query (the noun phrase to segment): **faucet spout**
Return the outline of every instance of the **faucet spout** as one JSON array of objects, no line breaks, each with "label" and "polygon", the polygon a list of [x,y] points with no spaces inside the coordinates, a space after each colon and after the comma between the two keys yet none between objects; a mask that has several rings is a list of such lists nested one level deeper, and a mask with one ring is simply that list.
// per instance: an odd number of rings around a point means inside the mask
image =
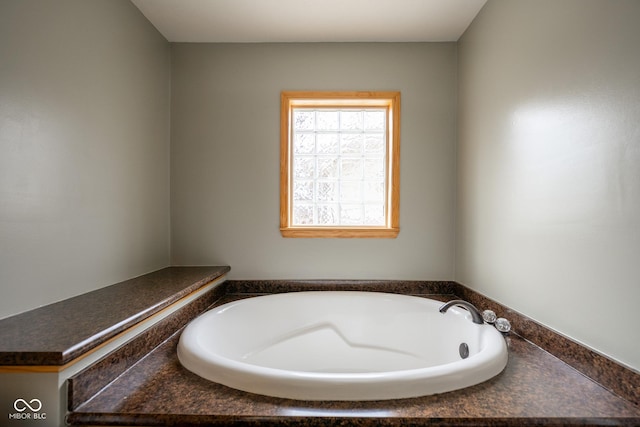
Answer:
[{"label": "faucet spout", "polygon": [[484,322],[482,315],[476,307],[470,303],[466,301],[462,300],[453,300],[448,302],[440,307],[439,311],[444,314],[448,309],[454,306],[459,306],[464,308],[468,310],[471,314],[473,323],[479,324],[483,324]]}]

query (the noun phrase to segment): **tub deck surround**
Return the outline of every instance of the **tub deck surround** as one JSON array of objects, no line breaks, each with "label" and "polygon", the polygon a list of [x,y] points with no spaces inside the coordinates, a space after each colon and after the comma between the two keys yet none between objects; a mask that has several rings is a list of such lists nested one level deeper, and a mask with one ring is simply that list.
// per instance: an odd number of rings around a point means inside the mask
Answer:
[{"label": "tub deck surround", "polygon": [[534,425],[612,425],[637,426],[640,422],[640,409],[609,392],[548,353],[515,335],[507,339],[511,359],[504,372],[485,383],[453,392],[416,398],[369,402],[301,401],[268,397],[235,390],[203,379],[183,368],[177,359],[176,348],[179,337],[178,333],[68,416],[66,421],[72,425],[103,425],[160,426],[173,425],[190,426],[213,425],[338,425],[359,426],[456,425],[511,426]]},{"label": "tub deck surround", "polygon": [[227,266],[215,267],[169,267],[135,278],[17,315],[0,320],[0,369],[3,365],[8,368],[19,366],[62,366],[70,362],[106,342],[121,332],[149,317],[226,273],[231,269]]},{"label": "tub deck surround", "polygon": [[80,373],[67,381],[67,389],[69,410],[74,410],[76,405],[89,399],[100,390],[131,367],[188,323],[192,319],[210,307],[224,295],[224,285],[222,284],[203,294],[163,319],[157,324],[147,329],[128,342],[86,368]]},{"label": "tub deck surround", "polygon": [[511,321],[513,331],[523,338],[544,349],[609,390],[640,407],[640,372],[625,367],[603,355],[579,344],[563,335],[548,329],[533,320],[474,291],[463,285],[456,283],[454,287],[454,293],[462,298],[483,309],[490,309]]},{"label": "tub deck surround", "polygon": [[594,380],[612,392],[640,406],[640,373],[621,365],[605,356],[579,344],[568,338],[543,326],[535,321],[459,283],[451,281],[361,281],[357,280],[343,281],[314,281],[278,280],[253,281],[229,280],[227,284],[227,293],[245,297],[269,293],[292,292],[321,289],[326,290],[359,290],[397,293],[428,296],[435,299],[440,298],[448,300],[456,297],[470,302],[481,310],[490,309],[496,312],[498,316],[507,318],[511,323],[513,332],[547,351]]},{"label": "tub deck surround", "polygon": [[328,291],[361,291],[395,293],[410,295],[451,295],[455,294],[457,283],[449,281],[423,281],[401,280],[263,280],[228,280],[226,284],[227,294],[245,296],[271,294],[289,292],[324,290]]},{"label": "tub deck surround", "polygon": [[[416,398],[369,402],[301,401],[269,397],[235,390],[203,379],[183,368],[177,358],[176,349],[181,329],[159,346],[149,349],[149,353],[122,374],[104,375],[106,367],[111,365],[112,355],[69,380],[78,393],[69,397],[70,411],[67,420],[71,425],[307,425],[399,426],[414,425],[485,425],[489,426],[554,425],[613,425],[640,426],[640,407],[620,397],[546,351],[515,333],[508,336],[509,363],[502,373],[486,382],[472,387],[442,394]],[[214,306],[268,292],[269,282],[256,282],[231,280],[223,284],[225,295]],[[396,282],[402,290],[444,301],[463,296],[447,293],[437,294],[439,283],[445,283],[444,289],[462,291],[454,282]],[[288,281],[272,282],[278,292],[320,289],[359,289],[364,283],[350,282],[335,282],[326,288],[319,283]],[[108,387],[94,387],[98,392],[83,393],[84,384],[93,384],[92,378],[100,377]],[[635,386],[640,385],[639,376],[622,367],[620,372]],[[387,281],[386,291],[394,291]],[[377,282],[368,282],[375,288]]]}]

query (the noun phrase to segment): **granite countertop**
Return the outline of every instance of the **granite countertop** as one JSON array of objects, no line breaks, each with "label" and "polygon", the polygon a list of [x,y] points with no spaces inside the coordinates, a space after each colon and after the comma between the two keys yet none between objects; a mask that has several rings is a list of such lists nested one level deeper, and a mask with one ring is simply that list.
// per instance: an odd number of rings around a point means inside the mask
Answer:
[{"label": "granite countertop", "polygon": [[63,365],[105,342],[119,333],[154,314],[176,301],[226,273],[230,268],[226,266],[215,267],[169,267],[157,271],[14,316],[0,320],[0,365]]},{"label": "granite countertop", "polygon": [[[68,415],[68,422],[74,425],[178,425],[185,426],[208,425],[351,425],[355,426],[460,425],[518,426],[523,425],[615,425],[640,426],[640,407],[612,393],[552,355],[513,333],[506,338],[509,349],[509,363],[502,373],[488,381],[472,387],[443,394],[409,399],[367,402],[309,402],[268,397],[239,391],[203,379],[181,367],[176,355],[179,330],[125,373]],[[218,303],[223,303],[237,297],[227,296]]]}]

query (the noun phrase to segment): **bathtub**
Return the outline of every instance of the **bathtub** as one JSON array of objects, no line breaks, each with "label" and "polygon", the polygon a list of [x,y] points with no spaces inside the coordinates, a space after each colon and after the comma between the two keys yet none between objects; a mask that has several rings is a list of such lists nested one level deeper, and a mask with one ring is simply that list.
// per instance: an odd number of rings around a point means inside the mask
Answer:
[{"label": "bathtub", "polygon": [[276,294],[249,298],[218,306],[194,319],[181,334],[177,350],[179,361],[188,370],[208,380],[236,389],[268,396],[304,400],[374,400],[408,398],[446,392],[471,386],[485,381],[500,373],[508,363],[507,347],[503,335],[490,325],[473,323],[470,314],[464,309],[455,307],[442,314],[438,310],[442,302],[420,297],[373,292],[319,291]]}]

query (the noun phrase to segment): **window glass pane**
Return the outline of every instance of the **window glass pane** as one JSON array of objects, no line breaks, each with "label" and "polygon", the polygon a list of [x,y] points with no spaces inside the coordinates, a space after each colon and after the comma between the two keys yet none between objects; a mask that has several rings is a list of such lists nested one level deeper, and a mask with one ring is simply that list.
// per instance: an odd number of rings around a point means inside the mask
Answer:
[{"label": "window glass pane", "polygon": [[310,156],[299,156],[294,158],[294,180],[301,179],[311,179],[315,178],[315,158]]},{"label": "window glass pane", "polygon": [[307,181],[299,180],[294,182],[294,188],[293,199],[296,201],[313,201],[314,189],[314,181]]},{"label": "window glass pane", "polygon": [[293,209],[293,223],[296,225],[310,225],[314,224],[313,217],[313,205],[309,204],[294,204]]},{"label": "window glass pane", "polygon": [[316,135],[317,141],[317,154],[337,154],[339,145],[339,133],[333,133],[327,134],[321,133]]},{"label": "window glass pane", "polygon": [[385,187],[383,181],[374,182],[376,181],[366,181],[364,184],[364,202],[375,202],[383,204],[384,202],[384,191]]},{"label": "window glass pane", "polygon": [[363,134],[340,134],[340,150],[341,154],[361,154],[363,150],[364,140]]},{"label": "window glass pane", "polygon": [[364,220],[366,224],[376,225],[383,226],[385,223],[384,205],[380,204],[381,205],[364,205]]},{"label": "window glass pane", "polygon": [[380,158],[376,158],[372,159],[364,159],[364,179],[384,179],[385,175],[385,164],[384,159]]},{"label": "window glass pane", "polygon": [[339,111],[317,111],[316,116],[317,125],[316,128],[319,131],[335,131],[339,129]]},{"label": "window glass pane", "polygon": [[366,134],[364,150],[367,156],[376,155],[385,155],[386,150],[385,147],[385,141],[384,134],[380,133],[373,133],[371,134]]},{"label": "window glass pane", "polygon": [[340,220],[341,224],[348,225],[363,225],[364,222],[363,207],[362,205],[350,204],[342,204],[340,208]]},{"label": "window glass pane", "polygon": [[320,202],[335,202],[339,200],[339,185],[338,181],[319,181],[317,184],[317,200]]},{"label": "window glass pane", "polygon": [[296,110],[293,115],[294,127],[295,130],[313,130],[315,126],[315,111]]},{"label": "window glass pane", "polygon": [[363,130],[363,111],[340,111],[340,130]]},{"label": "window glass pane", "polygon": [[339,177],[338,160],[340,159],[337,157],[318,157],[318,178],[331,178],[338,179]]},{"label": "window glass pane", "polygon": [[315,148],[315,135],[312,133],[296,133],[294,140],[294,145],[293,149],[295,154],[310,154],[314,152]]},{"label": "window glass pane", "polygon": [[366,131],[375,130],[380,131],[385,129],[386,117],[386,112],[383,110],[376,111],[364,111],[364,128]]},{"label": "window glass pane", "polygon": [[354,159],[352,158],[341,158],[340,168],[341,178],[344,179],[361,179],[363,176],[363,159],[358,158]]},{"label": "window glass pane", "polygon": [[323,226],[328,225],[339,225],[339,206],[336,204],[325,205],[321,204],[322,205],[318,205],[317,212],[318,210],[317,218],[318,216],[318,224]]},{"label": "window glass pane", "polygon": [[357,203],[362,201],[362,181],[342,181],[340,187],[340,201],[345,202]]}]

